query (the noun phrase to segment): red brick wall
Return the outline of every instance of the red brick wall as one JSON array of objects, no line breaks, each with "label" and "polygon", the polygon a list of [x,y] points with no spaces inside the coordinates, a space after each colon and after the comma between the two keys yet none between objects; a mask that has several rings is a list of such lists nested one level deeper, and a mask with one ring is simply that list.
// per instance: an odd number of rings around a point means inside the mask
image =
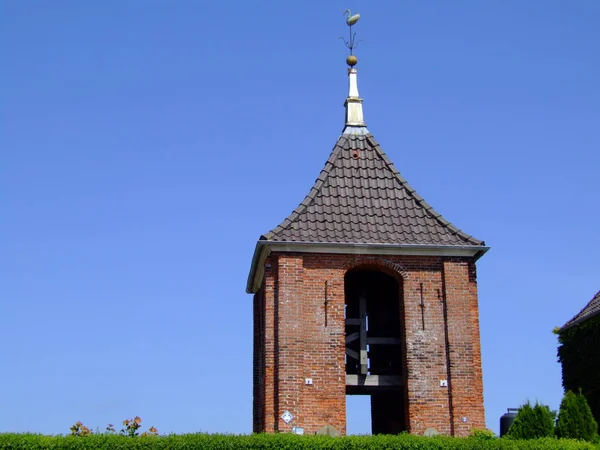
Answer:
[{"label": "red brick wall", "polygon": [[[306,434],[312,434],[325,425],[332,425],[345,435],[346,429],[345,378],[344,276],[347,270],[362,265],[376,266],[397,278],[401,285],[405,320],[407,391],[409,432],[419,434],[432,427],[445,434],[467,435],[473,427],[484,427],[484,421],[475,265],[466,259],[408,256],[376,256],[298,253],[274,253],[266,260],[263,286],[254,298],[254,431],[289,432],[293,426],[303,427]],[[280,417],[288,409],[295,419],[287,425]],[[440,387],[440,380],[448,380],[448,387]],[[312,378],[313,385],[305,385],[305,378]],[[325,307],[325,285],[327,281],[327,303]],[[421,283],[423,287],[423,309],[421,305]]]},{"label": "red brick wall", "polygon": [[467,435],[472,428],[485,428],[483,401],[483,391],[480,344],[478,305],[475,263],[457,259],[443,261],[443,268],[445,293],[449,322],[448,335],[450,354],[449,358],[450,362],[453,425],[455,434],[461,436]]}]

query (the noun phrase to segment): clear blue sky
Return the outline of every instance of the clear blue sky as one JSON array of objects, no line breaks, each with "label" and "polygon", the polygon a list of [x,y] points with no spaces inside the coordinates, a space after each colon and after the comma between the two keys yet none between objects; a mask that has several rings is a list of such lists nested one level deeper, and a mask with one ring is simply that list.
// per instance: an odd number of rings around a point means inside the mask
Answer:
[{"label": "clear blue sky", "polygon": [[[553,328],[574,316],[600,288],[600,182],[600,3],[596,0],[433,1],[221,2],[149,0],[65,1],[3,1],[0,17],[0,128],[0,252],[0,431],[65,433],[77,419],[95,429],[137,415],[163,432],[251,432],[252,298],[244,290],[256,239],[286,217],[306,195],[343,128],[347,51],[338,37],[347,34],[342,11],[349,7],[363,15],[358,25],[359,86],[368,127],[407,180],[448,220],[493,247],[478,263],[485,400],[488,426],[495,430],[505,409],[536,398],[557,409],[562,393]],[[356,400],[349,404],[349,432],[360,433],[369,429],[367,404]]]}]

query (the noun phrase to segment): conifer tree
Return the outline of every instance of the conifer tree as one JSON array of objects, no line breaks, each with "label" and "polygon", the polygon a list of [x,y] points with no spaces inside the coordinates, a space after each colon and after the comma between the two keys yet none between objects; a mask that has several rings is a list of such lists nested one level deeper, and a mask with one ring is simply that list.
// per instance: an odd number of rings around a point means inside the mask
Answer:
[{"label": "conifer tree", "polygon": [[554,420],[555,414],[550,410],[548,406],[537,403],[533,406],[528,402],[521,406],[515,420],[509,429],[506,436],[515,439],[533,439],[545,437],[549,437],[554,435]]},{"label": "conifer tree", "polygon": [[560,407],[556,429],[556,436],[560,438],[579,439],[594,442],[598,437],[597,431],[598,425],[593,416],[585,396],[580,392],[576,394],[569,390],[563,398]]}]

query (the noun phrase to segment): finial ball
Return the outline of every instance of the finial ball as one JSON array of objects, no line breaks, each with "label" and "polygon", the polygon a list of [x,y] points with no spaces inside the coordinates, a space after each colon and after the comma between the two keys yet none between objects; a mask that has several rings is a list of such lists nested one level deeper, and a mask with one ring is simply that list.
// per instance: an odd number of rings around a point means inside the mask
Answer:
[{"label": "finial ball", "polygon": [[351,55],[346,58],[346,62],[348,65],[348,66],[352,67],[356,65],[358,61],[356,57],[357,56]]}]

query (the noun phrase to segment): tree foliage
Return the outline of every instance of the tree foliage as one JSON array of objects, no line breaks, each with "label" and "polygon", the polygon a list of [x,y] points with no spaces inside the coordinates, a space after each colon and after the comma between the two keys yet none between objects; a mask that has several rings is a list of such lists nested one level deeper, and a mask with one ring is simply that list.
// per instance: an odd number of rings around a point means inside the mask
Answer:
[{"label": "tree foliage", "polygon": [[558,350],[558,359],[562,366],[562,379],[564,389],[577,392],[581,389],[581,393],[585,396],[595,418],[596,422],[600,422],[600,350],[600,315],[579,324],[558,332],[559,345]]},{"label": "tree foliage", "polygon": [[571,391],[567,391],[561,403],[555,432],[557,437],[562,438],[579,439],[593,442],[597,440],[598,436],[597,431],[598,425],[593,416],[590,408],[585,397],[580,393],[576,394]]},{"label": "tree foliage", "polygon": [[550,437],[554,435],[554,422],[555,414],[550,410],[548,406],[537,403],[533,406],[529,401],[519,408],[519,411],[513,423],[510,427],[506,436],[515,439],[534,439],[546,437]]}]

